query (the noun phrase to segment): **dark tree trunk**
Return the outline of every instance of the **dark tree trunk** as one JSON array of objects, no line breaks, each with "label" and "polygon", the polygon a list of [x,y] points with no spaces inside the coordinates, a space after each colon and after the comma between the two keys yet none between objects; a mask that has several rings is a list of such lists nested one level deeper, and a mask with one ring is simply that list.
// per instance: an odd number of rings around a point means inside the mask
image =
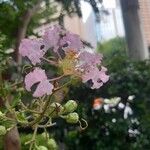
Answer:
[{"label": "dark tree trunk", "polygon": [[141,26],[139,11],[139,7],[138,0],[120,0],[122,8],[123,19],[124,23],[126,38],[127,43],[128,47],[128,54],[130,58],[137,60],[143,60],[148,58],[149,56],[148,51],[148,47],[146,45],[143,32],[142,30],[143,30]]},{"label": "dark tree trunk", "polygon": [[21,150],[21,147],[19,133],[17,127],[12,128],[5,136],[4,141],[4,150]]},{"label": "dark tree trunk", "polygon": [[[19,133],[16,125],[14,128],[13,128],[8,132],[7,133],[4,138],[4,150],[21,150],[21,146]],[[11,95],[7,95],[6,102],[7,100],[10,105],[11,105],[13,98]],[[11,113],[9,111],[6,115],[10,118],[14,118],[14,115]]]}]

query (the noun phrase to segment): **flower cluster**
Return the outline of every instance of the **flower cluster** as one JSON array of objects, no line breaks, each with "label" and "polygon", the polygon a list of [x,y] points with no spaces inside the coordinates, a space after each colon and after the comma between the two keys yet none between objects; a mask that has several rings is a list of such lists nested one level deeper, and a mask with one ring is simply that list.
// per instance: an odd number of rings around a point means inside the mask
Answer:
[{"label": "flower cluster", "polygon": [[[25,86],[27,90],[27,91],[31,91],[32,86],[37,83],[37,87],[33,95],[35,97],[41,97],[46,94],[46,95],[50,95],[55,88],[51,81],[46,75],[45,70],[42,69],[38,67],[36,67],[36,65],[41,63],[42,60],[47,60],[48,63],[53,64],[57,64],[57,67],[61,69],[63,73],[63,76],[69,76],[67,75],[79,77],[83,81],[81,82],[85,83],[90,81],[92,83],[91,88],[94,89],[100,88],[102,85],[108,81],[109,77],[106,73],[107,69],[101,65],[102,57],[102,55],[85,51],[84,48],[83,44],[78,35],[69,32],[63,29],[59,26],[54,26],[47,29],[46,30],[44,34],[41,38],[33,39],[23,39],[20,45],[19,51],[22,56],[28,58],[34,66],[34,70],[25,76]],[[53,60],[48,60],[50,59],[45,58],[48,51],[53,52],[54,56]]]}]

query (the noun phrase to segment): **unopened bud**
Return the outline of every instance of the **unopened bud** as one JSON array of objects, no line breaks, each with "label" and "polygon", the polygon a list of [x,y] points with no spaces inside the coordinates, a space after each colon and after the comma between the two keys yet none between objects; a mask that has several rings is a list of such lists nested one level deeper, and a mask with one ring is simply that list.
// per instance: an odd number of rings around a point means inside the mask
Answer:
[{"label": "unopened bud", "polygon": [[54,139],[49,139],[47,145],[48,143],[48,146],[49,150],[57,150],[57,145]]},{"label": "unopened bud", "polygon": [[49,134],[45,132],[44,131],[41,135],[44,139],[49,138]]},{"label": "unopened bud", "polygon": [[74,112],[77,108],[77,102],[73,100],[69,100],[64,106],[64,109],[65,113],[69,113]]},{"label": "unopened bud", "polygon": [[79,115],[78,114],[74,112],[75,113],[71,113],[66,116],[66,122],[71,123],[73,124],[78,122],[79,120]]},{"label": "unopened bud", "polygon": [[0,136],[3,135],[5,135],[7,131],[6,130],[5,126],[0,125]]},{"label": "unopened bud", "polygon": [[52,103],[50,106],[49,110],[47,111],[49,111],[49,115],[52,117],[55,117],[62,114],[64,110],[64,109],[61,104],[57,103]]}]

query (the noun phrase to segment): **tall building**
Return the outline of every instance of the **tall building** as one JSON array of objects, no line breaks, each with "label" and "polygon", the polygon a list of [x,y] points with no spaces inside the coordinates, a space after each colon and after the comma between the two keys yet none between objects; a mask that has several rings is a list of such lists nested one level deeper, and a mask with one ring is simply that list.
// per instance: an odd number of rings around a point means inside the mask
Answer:
[{"label": "tall building", "polygon": [[99,29],[100,30],[98,34],[99,35],[99,39],[98,40],[102,42],[105,41],[106,41],[112,38],[119,37],[123,37],[125,33],[124,32],[124,28],[122,16],[120,2],[119,4],[119,0],[103,0],[103,5],[106,12],[107,10],[108,14],[109,15],[102,15],[100,25],[99,23],[99,27],[97,26]]},{"label": "tall building", "polygon": [[[65,27],[69,30],[80,35],[82,39],[90,43],[95,48],[96,48],[97,42],[101,42],[106,41],[110,39],[118,36],[120,37],[124,36],[124,30],[122,17],[120,3],[118,3],[118,0],[103,0],[103,5],[98,7],[100,7],[104,10],[100,13],[100,20],[99,24],[96,20],[95,15],[89,3],[85,2],[82,1],[81,5],[83,16],[83,18],[79,18],[76,16],[71,18],[69,17],[65,17],[64,24],[65,22]],[[107,12],[107,16],[104,12],[103,14],[104,11]]]},{"label": "tall building", "polygon": [[72,17],[66,16],[64,19],[64,25],[66,29],[71,31],[72,32],[77,34],[80,35],[81,39],[85,41],[90,43],[94,48],[96,48],[97,42],[97,37],[96,22],[95,15],[89,3],[82,1],[81,4],[82,14],[82,18],[80,18],[76,15]]},{"label": "tall building", "polygon": [[145,38],[147,46],[148,46],[148,47],[150,51],[150,0],[139,0],[139,4],[140,12],[141,21],[142,25]]}]

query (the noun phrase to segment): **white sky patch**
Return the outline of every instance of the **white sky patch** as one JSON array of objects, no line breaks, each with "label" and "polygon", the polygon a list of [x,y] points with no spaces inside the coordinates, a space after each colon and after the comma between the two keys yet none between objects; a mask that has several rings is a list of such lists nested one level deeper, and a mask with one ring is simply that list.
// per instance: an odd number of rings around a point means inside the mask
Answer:
[{"label": "white sky patch", "polygon": [[[92,9],[89,3],[84,1],[81,1],[81,5],[82,15],[82,19],[84,23],[85,23],[88,18],[93,10]],[[116,1],[117,0],[103,0],[102,6],[103,4],[104,8],[109,9],[116,8],[116,4],[117,6]],[[101,8],[101,5],[100,6]]]},{"label": "white sky patch", "polygon": [[103,0],[103,4],[104,8],[110,9],[115,8],[116,8],[116,0]]},{"label": "white sky patch", "polygon": [[82,19],[84,23],[85,23],[88,18],[90,15],[92,11],[92,9],[89,3],[87,2],[81,1],[81,5],[82,15]]}]

